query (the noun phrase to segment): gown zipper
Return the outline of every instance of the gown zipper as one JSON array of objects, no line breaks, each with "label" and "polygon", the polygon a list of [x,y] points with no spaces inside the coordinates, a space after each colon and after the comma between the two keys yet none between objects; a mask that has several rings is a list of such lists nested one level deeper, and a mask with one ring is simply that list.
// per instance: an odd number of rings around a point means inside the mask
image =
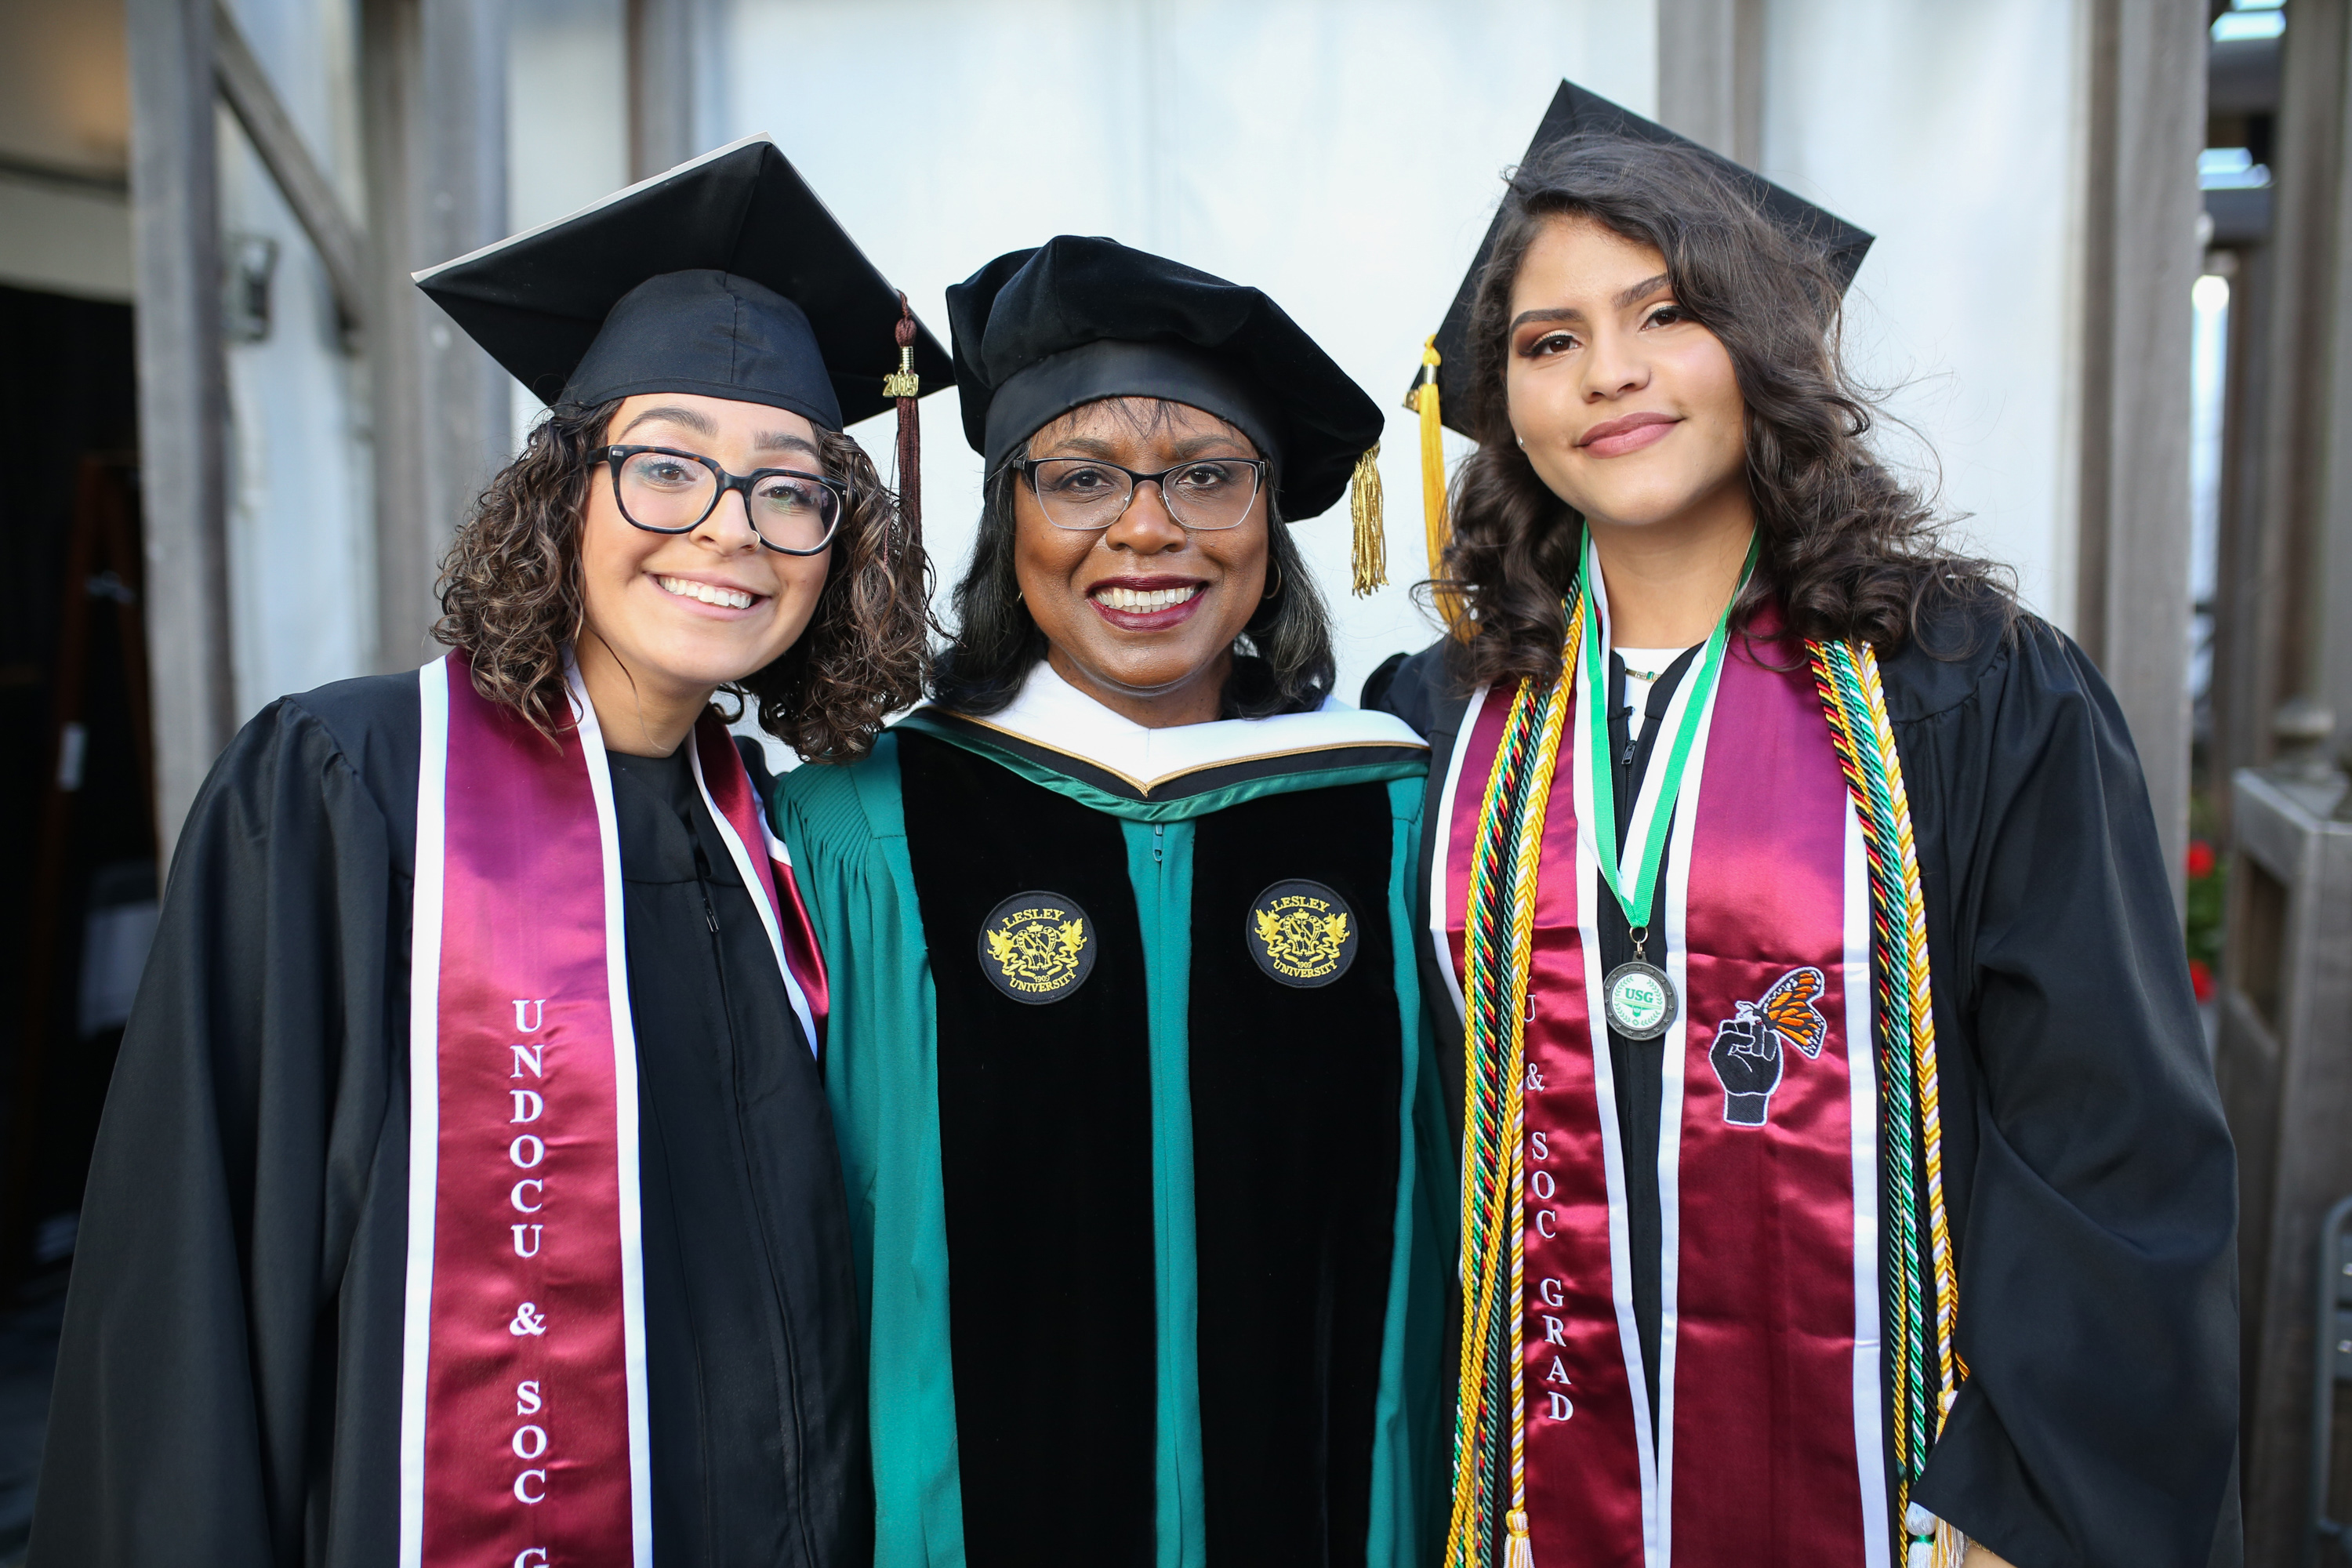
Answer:
[{"label": "gown zipper", "polygon": [[[784,1364],[782,1369],[789,1434],[781,1434],[791,1445],[788,1460],[800,1502],[801,1562],[814,1562],[814,1547],[808,1536],[807,1462],[808,1437],[803,1403],[797,1338],[791,1309],[776,1274],[772,1245],[776,1226],[758,1180],[750,1182],[755,1213],[759,1219],[771,1289],[776,1303]],[[698,821],[689,817],[686,823],[692,839],[698,890],[704,907],[723,1011],[728,1021],[730,1097],[733,1102],[739,1143],[747,1178],[752,1177],[751,1156],[752,1138],[741,1093],[743,1044],[728,988],[724,945],[712,899],[713,868],[705,852]]]}]

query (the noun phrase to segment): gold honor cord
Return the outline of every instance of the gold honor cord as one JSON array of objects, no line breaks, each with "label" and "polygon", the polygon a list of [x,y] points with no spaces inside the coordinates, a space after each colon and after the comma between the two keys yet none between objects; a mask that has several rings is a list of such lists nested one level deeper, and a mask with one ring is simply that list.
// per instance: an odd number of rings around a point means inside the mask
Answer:
[{"label": "gold honor cord", "polygon": [[[1524,680],[1516,694],[1481,805],[1474,851],[1465,949],[1470,981],[1465,1023],[1462,1284],[1465,1295],[1452,1515],[1445,1560],[1448,1568],[1484,1568],[1494,1540],[1492,1453],[1504,1411],[1497,1352],[1507,1359],[1511,1495],[1506,1523],[1507,1568],[1533,1568],[1525,1497],[1524,1352],[1520,1334],[1524,1306],[1524,1241],[1525,1044],[1534,913],[1549,799],[1573,689],[1575,655],[1585,614],[1582,600],[1570,601],[1561,679],[1549,689]],[[1503,1258],[1508,1236],[1509,1296],[1503,1300]],[[1496,926],[1507,910],[1508,936]]]},{"label": "gold honor cord", "polygon": [[[1938,1069],[1923,894],[1906,789],[1874,653],[1865,643],[1813,642],[1807,645],[1816,684],[1864,838],[1870,884],[1881,1077],[1881,1146],[1892,1210],[1885,1269],[1893,1328],[1889,1351],[1890,1437],[1896,1468],[1896,1543],[1910,1568],[1958,1568],[1967,1545],[1956,1531],[1908,1500],[1968,1372],[1956,1352],[1957,1280],[1943,1192]],[[1928,1320],[1920,1289],[1923,1274],[1933,1279],[1935,1385],[1927,1385]]]}]

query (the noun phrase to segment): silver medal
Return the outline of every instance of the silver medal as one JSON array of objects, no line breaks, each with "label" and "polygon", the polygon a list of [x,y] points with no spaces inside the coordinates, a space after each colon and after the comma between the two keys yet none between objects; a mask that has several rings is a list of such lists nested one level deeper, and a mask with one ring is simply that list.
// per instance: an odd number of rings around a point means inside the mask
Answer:
[{"label": "silver medal", "polygon": [[1604,1005],[1611,1030],[1630,1039],[1647,1040],[1664,1034],[1676,1018],[1678,996],[1665,973],[1638,957],[1617,966],[1604,978]]}]

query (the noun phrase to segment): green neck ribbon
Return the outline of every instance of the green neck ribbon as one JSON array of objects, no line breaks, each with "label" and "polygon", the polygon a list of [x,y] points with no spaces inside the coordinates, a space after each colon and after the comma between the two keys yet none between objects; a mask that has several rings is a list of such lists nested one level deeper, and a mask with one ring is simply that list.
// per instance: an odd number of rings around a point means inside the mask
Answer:
[{"label": "green neck ribbon", "polygon": [[1592,584],[1598,572],[1597,547],[1590,543],[1580,589],[1586,599],[1585,658],[1588,669],[1591,794],[1599,821],[1609,829],[1598,858],[1605,880],[1639,941],[1647,935],[1666,836],[1691,748],[1717,682],[1727,645],[1729,616],[1753,572],[1761,539],[1752,534],[1739,582],[1711,632],[1687,694],[1663,773],[1654,773],[1656,804],[1639,849],[1630,894],[1625,885],[1618,848],[1623,838],[1610,760],[1612,749],[1608,726],[1607,672],[1601,616]]}]

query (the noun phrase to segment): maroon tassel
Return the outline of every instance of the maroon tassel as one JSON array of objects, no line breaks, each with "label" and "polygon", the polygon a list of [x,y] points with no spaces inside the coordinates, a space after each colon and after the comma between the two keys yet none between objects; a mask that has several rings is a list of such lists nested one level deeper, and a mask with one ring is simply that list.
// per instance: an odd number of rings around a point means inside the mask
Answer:
[{"label": "maroon tassel", "polygon": [[921,538],[919,396],[919,381],[914,367],[914,347],[918,328],[904,291],[899,292],[902,314],[894,331],[900,355],[898,371],[884,379],[884,395],[897,401],[897,476],[898,508],[905,539],[911,547],[919,548]]}]

